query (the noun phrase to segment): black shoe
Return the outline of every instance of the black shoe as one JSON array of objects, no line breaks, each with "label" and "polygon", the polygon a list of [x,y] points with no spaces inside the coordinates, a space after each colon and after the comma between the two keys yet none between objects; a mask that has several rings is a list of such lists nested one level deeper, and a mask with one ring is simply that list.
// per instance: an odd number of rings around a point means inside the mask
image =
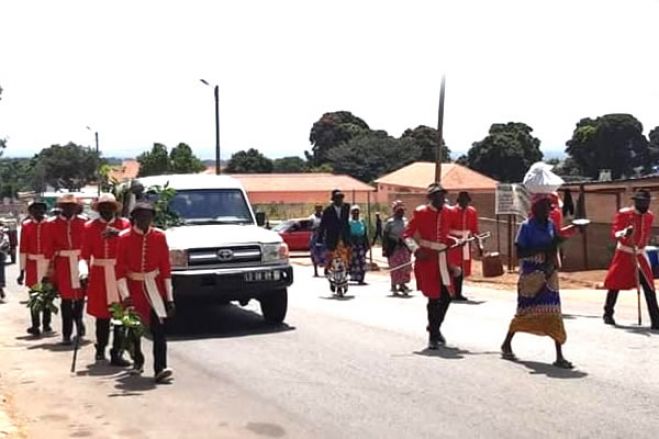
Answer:
[{"label": "black shoe", "polygon": [[155,378],[156,385],[157,384],[161,384],[167,382],[172,379],[173,372],[171,369],[167,368],[164,369],[156,373]]},{"label": "black shoe", "polygon": [[445,339],[441,333],[441,331],[438,335],[437,340],[439,344],[444,345],[446,344],[446,340]]},{"label": "black shoe", "polygon": [[138,376],[143,374],[143,365],[141,364],[135,364],[129,373],[132,375]]},{"label": "black shoe", "polygon": [[439,344],[438,339],[430,337],[428,343],[428,349],[431,350],[436,350],[439,348]]},{"label": "black shoe", "polygon": [[128,367],[132,365],[133,364],[129,361],[123,358],[121,354],[116,352],[113,349],[111,352],[111,359],[110,363],[112,366],[121,367]]},{"label": "black shoe", "polygon": [[615,326],[616,324],[615,320],[614,320],[613,316],[609,315],[604,315],[603,319],[605,324]]},{"label": "black shoe", "polygon": [[70,337],[64,337],[60,343],[60,344],[64,346],[70,346],[72,345],[72,341]]},{"label": "black shoe", "polygon": [[46,335],[50,335],[54,333],[54,332],[50,326],[44,326],[43,331],[44,334]]},{"label": "black shoe", "polygon": [[105,347],[101,348],[97,345],[95,345],[96,350],[95,357],[95,361],[100,362],[100,361],[104,361],[106,360],[105,351]]},{"label": "black shoe", "polygon": [[453,301],[469,301],[467,300],[469,299],[462,295],[461,295],[453,298]]},{"label": "black shoe", "polygon": [[79,321],[76,325],[76,331],[77,335],[81,338],[85,336],[86,334],[86,328],[83,322],[81,321]]},{"label": "black shoe", "polygon": [[33,327],[31,327],[27,329],[27,333],[32,335],[35,337],[39,337],[41,334],[41,332],[39,328]]},{"label": "black shoe", "polygon": [[0,289],[0,299],[4,300],[6,297],[6,295],[3,289]]}]

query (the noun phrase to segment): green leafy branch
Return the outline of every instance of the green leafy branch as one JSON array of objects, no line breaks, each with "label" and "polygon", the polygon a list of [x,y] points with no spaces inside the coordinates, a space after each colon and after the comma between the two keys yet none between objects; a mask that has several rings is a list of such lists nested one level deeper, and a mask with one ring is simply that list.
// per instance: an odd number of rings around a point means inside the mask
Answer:
[{"label": "green leafy branch", "polygon": [[155,185],[150,187],[147,192],[156,196],[154,204],[156,212],[153,224],[162,229],[179,226],[184,223],[178,214],[170,208],[170,204],[176,195],[176,190],[167,183],[163,186]]},{"label": "green leafy branch", "polygon": [[34,315],[45,311],[49,311],[54,314],[57,314],[58,309],[54,302],[58,295],[58,292],[52,283],[45,281],[32,287],[29,292],[29,300],[27,306]]},{"label": "green leafy branch", "polygon": [[120,349],[123,351],[128,351],[130,355],[134,358],[135,352],[135,342],[141,338],[145,332],[145,327],[141,318],[132,307],[125,308],[120,304],[116,303],[109,306],[112,318],[111,322],[113,325],[118,327],[121,335],[121,344]]}]

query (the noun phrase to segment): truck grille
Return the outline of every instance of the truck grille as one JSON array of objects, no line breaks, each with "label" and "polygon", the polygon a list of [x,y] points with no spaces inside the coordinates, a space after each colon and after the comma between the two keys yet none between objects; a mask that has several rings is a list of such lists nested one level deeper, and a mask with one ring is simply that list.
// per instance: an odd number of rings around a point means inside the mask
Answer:
[{"label": "truck grille", "polygon": [[188,254],[189,265],[197,267],[202,266],[227,266],[261,261],[261,250],[259,246],[236,246],[205,249],[191,249]]}]

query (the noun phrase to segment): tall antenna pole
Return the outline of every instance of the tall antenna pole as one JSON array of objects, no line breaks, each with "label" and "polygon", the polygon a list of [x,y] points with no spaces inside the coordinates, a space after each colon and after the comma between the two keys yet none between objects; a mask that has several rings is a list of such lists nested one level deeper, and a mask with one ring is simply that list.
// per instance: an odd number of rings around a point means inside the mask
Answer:
[{"label": "tall antenna pole", "polygon": [[435,182],[440,184],[441,180],[441,171],[443,139],[443,128],[444,110],[445,88],[445,75],[442,75],[439,100],[437,135],[438,135],[437,144],[435,174]]}]

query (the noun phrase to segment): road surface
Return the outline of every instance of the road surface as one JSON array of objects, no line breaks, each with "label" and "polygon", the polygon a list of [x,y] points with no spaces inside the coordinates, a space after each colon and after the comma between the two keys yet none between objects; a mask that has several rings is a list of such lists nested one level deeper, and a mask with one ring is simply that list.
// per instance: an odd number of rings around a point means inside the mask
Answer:
[{"label": "road surface", "polygon": [[[71,350],[57,345],[58,337],[33,340],[25,335],[29,313],[21,301],[27,294],[12,284],[7,303],[0,305],[0,390],[5,396],[9,412],[25,438],[87,437],[100,438],[380,438],[496,437],[517,438],[560,437],[656,437],[659,427],[659,335],[635,326],[635,292],[622,297],[617,316],[622,328],[605,327],[600,320],[602,291],[563,291],[568,341],[564,353],[578,368],[568,372],[552,367],[553,347],[551,339],[519,334],[513,344],[520,361],[516,363],[500,360],[499,347],[516,304],[513,291],[470,286],[466,293],[475,300],[465,304],[452,304],[443,330],[449,346],[436,352],[425,351],[425,299],[418,293],[407,299],[388,296],[388,278],[383,274],[368,274],[368,286],[352,286],[345,300],[331,299],[325,280],[311,278],[310,267],[296,265],[286,326],[275,327],[262,323],[256,302],[245,307],[208,307],[193,313],[182,310],[169,338],[169,363],[176,370],[174,384],[156,387],[152,382],[151,355],[147,356],[146,375],[134,378],[107,366],[94,364],[92,341],[81,349],[77,374],[69,374]],[[7,267],[10,283],[16,276],[15,266]],[[88,332],[93,338],[93,323],[88,321]],[[54,328],[61,326],[56,316]]]}]

